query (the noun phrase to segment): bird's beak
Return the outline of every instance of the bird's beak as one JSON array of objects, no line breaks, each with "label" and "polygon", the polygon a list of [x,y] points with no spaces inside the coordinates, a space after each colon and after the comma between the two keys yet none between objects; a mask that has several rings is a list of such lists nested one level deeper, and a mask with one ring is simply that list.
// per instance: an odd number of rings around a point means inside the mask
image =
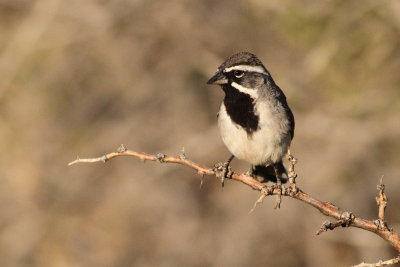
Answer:
[{"label": "bird's beak", "polygon": [[212,77],[211,77],[207,83],[208,84],[216,84],[220,85],[225,84],[229,81],[227,79],[221,71],[219,71]]}]

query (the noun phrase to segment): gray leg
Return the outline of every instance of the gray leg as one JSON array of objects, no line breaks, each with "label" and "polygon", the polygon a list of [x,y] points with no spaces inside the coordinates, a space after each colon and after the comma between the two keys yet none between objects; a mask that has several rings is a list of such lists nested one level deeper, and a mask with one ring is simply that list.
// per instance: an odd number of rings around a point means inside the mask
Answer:
[{"label": "gray leg", "polygon": [[281,198],[282,192],[282,182],[279,170],[278,165],[275,164],[273,165],[276,177],[277,182],[276,183],[277,189],[279,190],[278,193],[277,198],[277,202],[275,208],[280,208],[280,205],[282,201],[282,196]]}]

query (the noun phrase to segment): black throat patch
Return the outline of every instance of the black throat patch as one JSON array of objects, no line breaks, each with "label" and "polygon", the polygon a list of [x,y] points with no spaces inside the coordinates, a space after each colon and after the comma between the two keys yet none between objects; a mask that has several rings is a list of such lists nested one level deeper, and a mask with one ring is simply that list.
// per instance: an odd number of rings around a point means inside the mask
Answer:
[{"label": "black throat patch", "polygon": [[234,122],[239,125],[243,127],[249,135],[250,135],[259,128],[259,116],[255,113],[253,99],[248,94],[240,92],[240,91],[228,84],[221,86],[225,93],[224,104],[226,108],[227,113]]}]

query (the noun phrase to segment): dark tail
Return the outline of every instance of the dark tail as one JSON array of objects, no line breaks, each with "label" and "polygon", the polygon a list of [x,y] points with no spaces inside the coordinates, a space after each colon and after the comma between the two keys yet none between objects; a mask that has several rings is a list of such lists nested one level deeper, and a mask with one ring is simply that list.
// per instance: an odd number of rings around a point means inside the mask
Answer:
[{"label": "dark tail", "polygon": [[[253,172],[252,173],[255,178],[259,181],[262,182],[266,182],[270,181],[276,183],[277,181],[275,172],[274,167],[273,165],[263,166],[265,165],[258,165],[253,168]],[[288,179],[287,178],[287,173],[286,169],[283,164],[281,160],[280,162],[274,164],[278,167],[278,172],[281,178],[282,183],[286,183]]]}]

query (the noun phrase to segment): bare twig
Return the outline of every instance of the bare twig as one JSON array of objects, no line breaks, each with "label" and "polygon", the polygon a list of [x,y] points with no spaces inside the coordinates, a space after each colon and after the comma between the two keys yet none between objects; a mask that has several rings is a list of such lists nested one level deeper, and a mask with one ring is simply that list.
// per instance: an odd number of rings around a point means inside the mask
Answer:
[{"label": "bare twig", "polygon": [[295,166],[297,162],[297,159],[291,154],[290,147],[288,150],[287,157],[288,163],[289,161],[288,168],[288,178],[290,185],[290,194],[293,195],[297,193],[298,189],[296,183],[297,174],[294,169]]},{"label": "bare twig", "polygon": [[377,197],[376,198],[376,202],[379,208],[378,211],[378,219],[382,220],[383,222],[385,219],[385,211],[387,204],[388,199],[384,191],[385,190],[385,186],[383,183],[383,177],[381,177],[380,182],[380,183],[377,187],[377,188],[379,192]]},{"label": "bare twig", "polygon": [[272,187],[265,186],[265,187],[261,189],[261,194],[260,196],[254,204],[252,209],[251,209],[249,213],[252,213],[254,211],[258,204],[261,204],[265,198],[273,193],[274,188]]},{"label": "bare twig", "polygon": [[399,263],[400,263],[400,256],[397,257],[389,260],[384,261],[380,261],[377,263],[364,263],[364,262],[354,266],[352,267],[377,267],[393,265]]},{"label": "bare twig", "polygon": [[343,212],[340,219],[333,223],[328,221],[325,221],[321,227],[317,232],[316,235],[320,235],[320,234],[329,230],[333,230],[338,227],[340,226],[345,227],[349,227],[354,220],[355,218],[354,214],[353,214],[350,212]]},{"label": "bare twig", "polygon": [[[400,252],[400,234],[390,229],[379,227],[375,222],[357,217],[353,215],[347,220],[347,215],[352,214],[350,213],[340,211],[338,207],[328,202],[319,201],[296,187],[296,192],[292,192],[291,190],[282,190],[281,195],[291,197],[312,206],[325,215],[334,218],[338,220],[338,222],[326,226],[327,230],[331,227],[336,228],[336,223],[339,226],[357,227],[368,231],[377,234],[386,241],[398,252]],[[130,156],[145,160],[153,161],[163,163],[174,163],[184,165],[195,170],[201,175],[216,176],[216,172],[212,169],[198,164],[189,160],[185,157],[177,156],[179,157],[168,156],[163,154],[153,155],[133,151],[125,149],[119,149],[118,152],[112,152],[100,157],[94,158],[76,159],[67,165],[71,165],[79,163],[84,163],[105,162],[111,159],[122,156]],[[255,205],[263,201],[264,198],[268,195],[277,195],[280,193],[278,188],[271,186],[267,186],[259,182],[246,174],[240,174],[232,173],[230,176],[231,179],[242,183],[262,193]],[[398,258],[393,259],[391,264],[399,262]],[[369,265],[372,266],[386,266],[384,265]],[[387,197],[382,197],[385,201],[387,201]],[[384,262],[379,264],[389,265]],[[383,188],[381,196],[382,194],[384,196]]]},{"label": "bare twig", "polygon": [[377,225],[378,228],[383,229],[387,229],[391,231],[393,230],[388,227],[388,226],[385,220],[385,211],[387,204],[388,199],[384,191],[385,190],[385,186],[383,183],[383,175],[380,180],[380,182],[377,187],[378,192],[378,196],[376,198],[376,202],[378,206],[378,219],[374,221],[375,225]]},{"label": "bare twig", "polygon": [[287,158],[289,162],[288,169],[288,177],[290,184],[295,184],[295,180],[297,176],[297,174],[294,169],[295,166],[297,162],[297,160],[291,153],[290,148],[288,149]]}]

